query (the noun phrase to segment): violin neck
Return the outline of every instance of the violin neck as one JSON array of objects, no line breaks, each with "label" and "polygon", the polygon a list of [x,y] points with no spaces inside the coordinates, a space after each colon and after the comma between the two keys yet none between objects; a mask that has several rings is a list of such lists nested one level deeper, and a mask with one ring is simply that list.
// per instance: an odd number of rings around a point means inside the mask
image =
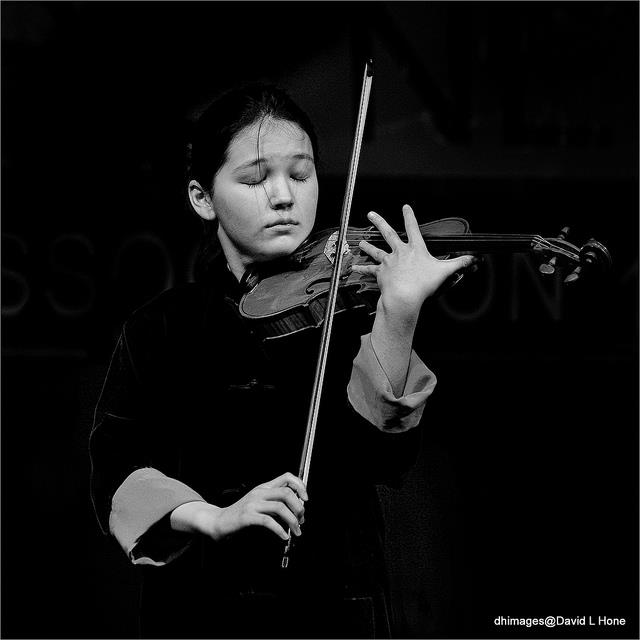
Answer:
[{"label": "violin neck", "polygon": [[534,236],[507,236],[484,234],[480,235],[469,234],[461,236],[437,237],[424,237],[425,241],[430,252],[448,252],[471,251],[481,253],[528,253],[535,245]]},{"label": "violin neck", "polygon": [[[431,253],[438,254],[458,252],[497,253],[528,253],[536,246],[541,239],[536,235],[475,234],[459,234],[457,235],[423,235],[427,247]],[[386,248],[386,243],[382,238],[369,240],[374,245]],[[402,239],[406,241],[406,234],[399,234]]]}]

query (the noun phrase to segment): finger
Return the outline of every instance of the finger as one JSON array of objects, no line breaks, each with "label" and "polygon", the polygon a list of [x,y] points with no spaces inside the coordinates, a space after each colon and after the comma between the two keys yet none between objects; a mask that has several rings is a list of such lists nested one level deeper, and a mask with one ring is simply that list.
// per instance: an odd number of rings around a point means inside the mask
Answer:
[{"label": "finger", "polygon": [[384,257],[388,254],[383,250],[373,245],[364,239],[359,242],[359,246],[362,251],[371,257],[378,262],[381,262]]},{"label": "finger", "polygon": [[460,255],[457,255],[453,257],[444,259],[437,260],[442,263],[455,264],[460,264],[465,267],[479,262],[480,261],[479,257],[471,254],[464,254]]},{"label": "finger", "polygon": [[412,208],[410,205],[405,204],[402,209],[407,237],[409,244],[424,244],[420,228]]},{"label": "finger", "polygon": [[292,513],[290,509],[280,502],[272,501],[263,501],[258,508],[261,513],[264,513],[277,516],[285,525],[299,537],[301,534],[301,530],[298,518]]},{"label": "finger", "polygon": [[265,514],[256,514],[249,520],[249,524],[261,526],[271,530],[282,539],[286,541],[290,537],[283,527],[270,516]]},{"label": "finger", "polygon": [[380,232],[385,240],[392,250],[394,250],[404,244],[394,229],[378,214],[374,212],[369,212],[368,217]]},{"label": "finger", "polygon": [[285,503],[290,510],[294,513],[299,520],[304,513],[304,503],[290,487],[283,487],[281,488],[276,488],[265,491],[261,497],[265,500],[278,500]]},{"label": "finger", "polygon": [[352,265],[352,271],[363,275],[373,275],[375,278],[378,268],[379,270],[379,265]]},{"label": "finger", "polygon": [[474,255],[466,255],[458,257],[439,261],[445,266],[444,272],[448,275],[452,274],[462,269],[467,268],[479,261]]},{"label": "finger", "polygon": [[288,472],[265,484],[264,486],[273,487],[289,486],[303,500],[308,500],[308,496],[305,485],[300,478],[289,472]]}]

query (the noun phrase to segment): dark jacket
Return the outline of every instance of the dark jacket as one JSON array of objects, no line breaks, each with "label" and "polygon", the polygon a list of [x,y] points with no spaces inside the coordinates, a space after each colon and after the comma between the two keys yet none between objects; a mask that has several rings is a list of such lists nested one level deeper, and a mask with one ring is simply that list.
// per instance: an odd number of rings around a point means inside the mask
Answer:
[{"label": "dark jacket", "polygon": [[[355,635],[387,635],[382,523],[375,484],[398,485],[415,458],[419,445],[420,429],[381,430],[360,414],[346,397],[353,364],[369,321],[364,316],[342,314],[336,318],[308,487],[309,495],[302,538],[296,539],[289,569],[279,568],[284,543],[266,528],[247,529],[220,543],[173,532],[169,526],[169,512],[186,501],[202,499],[222,507],[232,504],[253,487],[289,471],[297,475],[318,348],[319,331],[314,329],[263,344],[237,310],[241,287],[221,262],[215,280],[187,285],[166,292],[136,311],[123,327],[100,398],[91,435],[92,495],[101,528],[117,536],[134,562],[147,565],[142,603],[146,634],[173,637],[312,637],[315,633],[298,625],[315,617],[320,635],[348,636],[353,622]],[[427,397],[436,381],[425,368],[414,395]],[[328,612],[345,619],[325,629]],[[282,602],[295,603],[288,615],[282,610]]]}]

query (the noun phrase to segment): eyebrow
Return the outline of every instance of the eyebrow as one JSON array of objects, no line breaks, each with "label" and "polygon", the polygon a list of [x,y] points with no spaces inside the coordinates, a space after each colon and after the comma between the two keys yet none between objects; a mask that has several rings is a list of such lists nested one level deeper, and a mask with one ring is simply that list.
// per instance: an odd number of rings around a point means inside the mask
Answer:
[{"label": "eyebrow", "polygon": [[[240,165],[233,170],[234,173],[242,171],[253,167],[257,165],[262,164],[268,161],[267,159],[263,158],[259,158]],[[292,160],[306,160],[314,162],[314,158],[310,155],[306,153],[300,153],[289,157]]]}]

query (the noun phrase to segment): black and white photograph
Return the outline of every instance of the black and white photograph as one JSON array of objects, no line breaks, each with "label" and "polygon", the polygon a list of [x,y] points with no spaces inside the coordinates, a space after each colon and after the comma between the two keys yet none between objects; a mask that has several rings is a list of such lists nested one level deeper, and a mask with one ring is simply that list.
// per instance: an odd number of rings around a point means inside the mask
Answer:
[{"label": "black and white photograph", "polygon": [[183,1],[1,1],[2,347],[1,637],[14,639],[267,638],[627,639],[639,637],[639,378],[638,345],[639,151],[639,5],[637,1]]}]

